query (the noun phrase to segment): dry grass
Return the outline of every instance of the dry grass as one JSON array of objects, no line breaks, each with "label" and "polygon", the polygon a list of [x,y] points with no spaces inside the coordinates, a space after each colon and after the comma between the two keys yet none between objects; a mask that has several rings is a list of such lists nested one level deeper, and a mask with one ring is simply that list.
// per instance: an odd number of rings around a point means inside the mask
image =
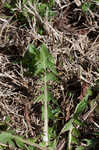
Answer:
[{"label": "dry grass", "polygon": [[[17,60],[19,60],[24,56],[27,51],[27,47],[29,43],[33,44],[37,47],[41,43],[45,43],[54,57],[56,61],[56,67],[59,75],[60,83],[57,85],[52,84],[53,94],[59,103],[63,114],[62,118],[64,122],[68,121],[77,103],[73,102],[73,98],[75,99],[79,99],[81,92],[82,84],[87,83],[89,87],[94,87],[96,80],[99,80],[99,16],[98,12],[90,12],[90,15],[82,16],[81,9],[75,8],[79,1],[69,2],[71,1],[64,1],[56,0],[57,6],[56,8],[57,18],[52,18],[49,22],[46,16],[43,20],[38,13],[35,6],[32,6],[30,2],[27,8],[26,4],[24,7],[27,9],[28,13],[34,15],[34,20],[28,20],[29,28],[24,29],[19,27],[17,20],[13,21],[14,16],[9,19],[2,19],[2,14],[0,17],[0,100],[0,121],[4,121],[8,115],[9,119],[8,125],[10,129],[15,129],[18,135],[23,135],[26,137],[36,137],[42,129],[43,123],[41,120],[41,112],[40,108],[42,104],[40,103],[34,103],[33,100],[40,94],[38,89],[42,86],[42,83],[38,82],[39,80],[32,76],[24,76],[24,72],[26,72],[26,68],[23,67],[22,64],[16,64]],[[37,32],[37,28],[36,24],[38,21],[43,28],[44,28],[45,34],[41,35]],[[68,91],[72,91],[74,93],[74,97],[67,97]],[[58,150],[63,150],[62,144],[60,149],[58,144]],[[98,117],[96,121],[99,125],[99,121]],[[95,127],[92,123],[92,125],[93,131]],[[63,125],[64,123],[58,123]],[[64,140],[63,139],[60,143]]]}]

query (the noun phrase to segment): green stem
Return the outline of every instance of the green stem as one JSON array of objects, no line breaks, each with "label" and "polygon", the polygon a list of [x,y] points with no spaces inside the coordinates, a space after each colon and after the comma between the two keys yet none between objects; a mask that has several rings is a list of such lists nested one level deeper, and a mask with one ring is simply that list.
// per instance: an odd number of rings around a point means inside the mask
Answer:
[{"label": "green stem", "polygon": [[[25,144],[30,145],[40,150],[47,150],[46,147],[41,146],[39,144],[37,144],[27,139],[24,139],[22,137],[19,137],[19,136],[13,135],[8,132],[6,132],[6,131],[0,132],[5,135],[8,134],[9,137],[9,140],[11,138],[11,140],[15,140],[15,141],[17,140]],[[0,143],[1,146],[7,147],[8,145],[5,145],[6,144]],[[10,136],[9,135],[10,134]],[[11,136],[11,137],[10,136]]]},{"label": "green stem", "polygon": [[69,137],[68,142],[68,150],[71,150],[71,148],[72,136],[73,125],[71,125],[69,132],[68,139]]},{"label": "green stem", "polygon": [[47,86],[46,72],[45,70],[44,85],[45,83],[44,96],[45,94],[44,108],[44,140],[46,144],[47,147],[48,145],[48,106],[47,108],[48,99]]}]

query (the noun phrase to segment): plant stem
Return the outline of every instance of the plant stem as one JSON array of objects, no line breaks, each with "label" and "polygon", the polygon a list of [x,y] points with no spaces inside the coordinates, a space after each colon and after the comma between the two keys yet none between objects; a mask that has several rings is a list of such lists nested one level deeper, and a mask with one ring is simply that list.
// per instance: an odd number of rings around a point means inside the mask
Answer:
[{"label": "plant stem", "polygon": [[73,125],[72,124],[69,131],[69,135],[68,139],[69,137],[68,142],[68,150],[71,150],[71,148],[72,136]]},{"label": "plant stem", "polygon": [[44,106],[44,140],[46,144],[47,147],[48,145],[48,106],[47,108],[48,99],[47,86],[46,74],[46,70],[45,72],[44,82],[45,86],[44,93],[45,97]]},{"label": "plant stem", "polygon": [[13,137],[16,141],[16,139],[19,140],[19,141],[32,146],[38,148],[40,150],[46,150],[46,147],[41,146],[28,140],[20,138],[21,137],[15,136],[13,134]]}]

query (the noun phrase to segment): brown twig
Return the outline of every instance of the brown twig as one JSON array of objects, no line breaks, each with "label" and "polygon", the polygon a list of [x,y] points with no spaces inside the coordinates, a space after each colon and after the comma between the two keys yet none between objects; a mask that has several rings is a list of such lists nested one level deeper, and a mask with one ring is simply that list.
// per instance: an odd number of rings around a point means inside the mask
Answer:
[{"label": "brown twig", "polygon": [[25,102],[27,103],[23,104],[25,105],[24,112],[24,116],[26,120],[27,126],[28,124],[29,131],[30,131],[32,136],[34,136],[34,135],[30,121],[29,112],[30,103]]}]

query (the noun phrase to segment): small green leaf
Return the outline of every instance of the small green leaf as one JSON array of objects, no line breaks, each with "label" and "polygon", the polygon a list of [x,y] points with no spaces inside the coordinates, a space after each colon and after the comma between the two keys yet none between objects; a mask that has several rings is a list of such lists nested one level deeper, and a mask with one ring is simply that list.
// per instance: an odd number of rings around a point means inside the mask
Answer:
[{"label": "small green leaf", "polygon": [[35,75],[38,75],[43,72],[44,68],[44,66],[40,63],[39,62],[34,65],[37,66],[36,70],[35,71]]},{"label": "small green leaf", "polygon": [[79,146],[74,150],[83,150],[85,149],[81,146]]},{"label": "small green leaf", "polygon": [[92,96],[93,93],[92,92],[91,88],[88,88],[88,90],[86,96],[89,95],[87,96]]},{"label": "small green leaf", "polygon": [[38,149],[32,146],[28,146],[28,150],[36,150]]},{"label": "small green leaf", "polygon": [[51,140],[56,139],[56,132],[54,128],[53,127],[49,127],[48,132],[50,141],[53,141]]},{"label": "small green leaf", "polygon": [[55,118],[54,114],[53,114],[52,109],[49,104],[48,106],[48,118],[52,120],[56,119]]},{"label": "small green leaf", "polygon": [[11,147],[15,147],[15,145],[13,141],[13,135],[10,133],[6,132],[2,132],[0,135],[0,142],[4,144],[9,144]]},{"label": "small green leaf", "polygon": [[25,149],[25,147],[24,143],[17,138],[16,140],[15,140],[18,147],[22,149]]},{"label": "small green leaf", "polygon": [[4,5],[4,7],[8,9],[12,9],[12,7],[9,3],[5,2]]},{"label": "small green leaf", "polygon": [[57,79],[57,78],[53,73],[49,73],[49,71],[46,75],[47,77],[46,78],[47,82],[51,80],[54,81],[58,80]]},{"label": "small green leaf", "polygon": [[91,6],[91,2],[85,2],[82,6],[82,11],[84,12],[88,12]]},{"label": "small green leaf", "polygon": [[81,101],[81,102],[77,105],[74,113],[74,117],[78,117],[84,110],[86,107],[88,103],[88,100],[84,99],[82,100]]},{"label": "small green leaf", "polygon": [[57,143],[56,139],[52,142],[50,142],[49,147],[48,145],[49,150],[54,150],[56,147]]},{"label": "small green leaf", "polygon": [[44,101],[44,97],[45,97],[43,93],[41,95],[37,97],[34,101],[35,103],[37,102],[40,103],[38,102],[43,102]]},{"label": "small green leaf", "polygon": [[47,5],[42,3],[39,5],[38,4],[38,9],[39,13],[43,18],[46,12]]},{"label": "small green leaf", "polygon": [[41,36],[44,32],[44,30],[40,27],[38,27],[38,32]]},{"label": "small green leaf", "polygon": [[58,108],[60,107],[57,108],[53,110],[52,111],[53,114],[57,119],[60,112],[61,113],[60,109]]},{"label": "small green leaf", "polygon": [[72,150],[72,132],[73,128],[74,128],[72,124],[71,124],[68,135],[68,150]]},{"label": "small green leaf", "polygon": [[42,65],[44,70],[46,70],[47,66],[49,53],[48,50],[44,44],[42,44],[40,48],[40,62]]},{"label": "small green leaf", "polygon": [[78,139],[76,137],[72,136],[72,142],[71,140],[72,144],[78,144]]},{"label": "small green leaf", "polygon": [[61,134],[67,131],[69,131],[73,122],[73,119],[70,120],[66,123],[61,131]]},{"label": "small green leaf", "polygon": [[89,89],[91,88],[89,88],[86,95],[80,102],[76,107],[74,114],[74,117],[78,117],[84,110],[86,107],[88,103],[88,97],[92,95],[92,91]]},{"label": "small green leaf", "polygon": [[29,44],[28,49],[29,49],[29,53],[36,55],[37,53],[36,54],[36,49],[33,44]]},{"label": "small green leaf", "polygon": [[86,143],[86,147],[91,148],[95,148],[96,143],[94,139],[85,139],[82,141]]},{"label": "small green leaf", "polygon": [[80,135],[80,133],[78,129],[77,128],[73,128],[72,133],[73,136],[75,137],[79,137]]},{"label": "small green leaf", "polygon": [[83,124],[80,120],[76,119],[74,119],[74,123],[75,125],[79,125],[82,126]]},{"label": "small green leaf", "polygon": [[54,73],[56,76],[58,74],[54,65],[55,64],[49,61],[48,66],[48,67],[52,73]]},{"label": "small green leaf", "polygon": [[23,9],[22,13],[24,17],[29,17],[29,16],[28,12],[26,8],[23,8]]}]

